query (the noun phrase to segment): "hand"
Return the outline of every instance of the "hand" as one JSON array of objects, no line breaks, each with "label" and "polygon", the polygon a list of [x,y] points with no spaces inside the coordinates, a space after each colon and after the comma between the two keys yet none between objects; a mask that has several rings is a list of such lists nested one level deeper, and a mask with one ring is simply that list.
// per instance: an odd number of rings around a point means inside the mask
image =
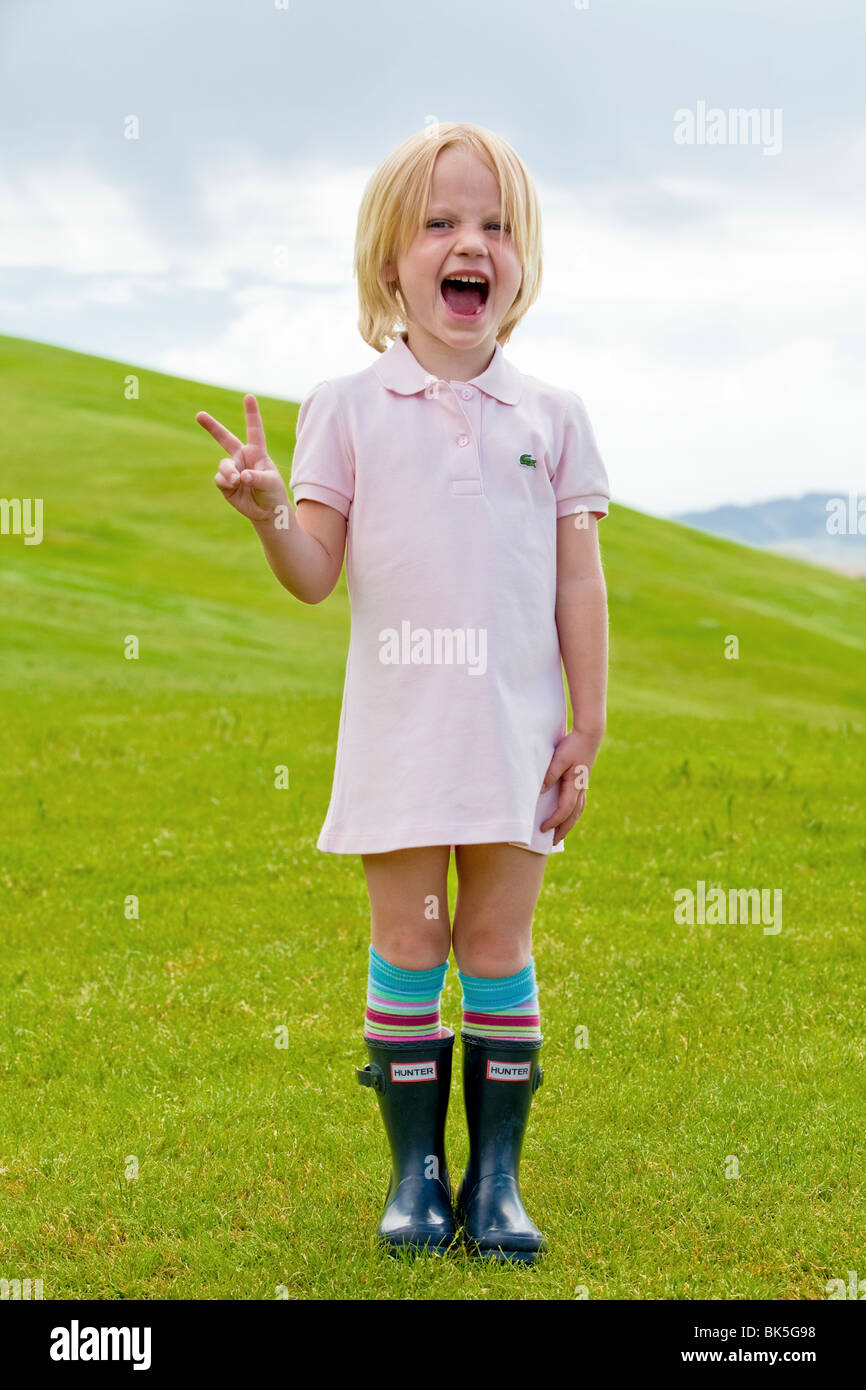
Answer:
[{"label": "hand", "polygon": [[601,737],[572,730],[562,738],[557,745],[543,782],[542,792],[560,781],[557,809],[541,825],[542,832],[556,826],[553,844],[558,844],[570,830],[582,814],[585,807],[589,774],[597,753]]},{"label": "hand", "polygon": [[270,521],[276,507],[289,504],[287,491],[281,475],[268,455],[263,427],[256,398],[251,394],[244,397],[248,442],[244,445],[232,433],[206,412],[199,412],[195,418],[231,456],[222,460],[214,481],[229,503],[253,522]]}]

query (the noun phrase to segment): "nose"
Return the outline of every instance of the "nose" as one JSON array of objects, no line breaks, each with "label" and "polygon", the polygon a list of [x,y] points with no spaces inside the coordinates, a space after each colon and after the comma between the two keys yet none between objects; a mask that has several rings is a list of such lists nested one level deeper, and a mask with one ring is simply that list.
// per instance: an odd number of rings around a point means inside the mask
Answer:
[{"label": "nose", "polygon": [[454,249],[459,253],[476,257],[480,255],[487,257],[487,250],[484,238],[479,229],[473,226],[465,226],[458,231]]}]

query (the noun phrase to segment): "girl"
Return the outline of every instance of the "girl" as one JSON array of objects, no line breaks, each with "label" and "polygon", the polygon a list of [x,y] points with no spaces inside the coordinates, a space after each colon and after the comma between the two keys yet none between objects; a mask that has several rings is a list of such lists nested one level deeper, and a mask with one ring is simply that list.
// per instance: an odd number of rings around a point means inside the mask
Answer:
[{"label": "girl", "polygon": [[[365,187],[354,248],[362,337],[380,355],[366,370],[317,383],[301,404],[290,484],[297,511],[268,452],[255,397],[245,396],[246,445],[203,411],[196,418],[227,451],[214,480],[228,501],[253,522],[275,576],[297,599],[317,604],[333,591],[345,557],[352,622],[331,800],[316,847],[327,852],[360,854],[372,906],[365,1037],[369,1060],[356,1076],[376,1091],[391,1150],[391,1177],[378,1235],[389,1249],[443,1251],[462,1227],[468,1251],[482,1258],[532,1263],[547,1245],[522,1203],[517,1170],[532,1095],[542,1078],[540,1018],[530,929],[547,859],[580,817],[605,723],[607,611],[596,524],[608,512],[609,483],[580,397],[516,370],[501,350],[540,292],[541,212],[531,176],[508,143],[478,126],[452,122],[412,136],[384,161]],[[463,1081],[471,1154],[457,1194],[456,1222],[444,1145],[454,1032],[440,1023],[440,1000],[452,944],[462,988]],[[459,883],[452,929],[446,875],[453,849]],[[569,683],[575,726],[568,732],[562,664]]]}]

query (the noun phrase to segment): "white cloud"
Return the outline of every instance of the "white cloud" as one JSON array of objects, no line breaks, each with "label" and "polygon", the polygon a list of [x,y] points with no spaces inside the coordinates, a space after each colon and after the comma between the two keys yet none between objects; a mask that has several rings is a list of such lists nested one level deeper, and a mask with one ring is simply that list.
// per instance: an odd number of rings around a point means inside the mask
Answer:
[{"label": "white cloud", "polygon": [[365,173],[315,164],[272,167],[258,163],[230,177],[229,185],[210,167],[197,177],[198,223],[207,238],[201,247],[186,253],[180,284],[203,288],[228,289],[230,272],[244,272],[280,285],[338,286],[351,282],[356,211],[366,178]]},{"label": "white cloud", "polygon": [[533,332],[533,310],[512,340],[511,355],[522,369],[577,391],[586,398],[617,496],[649,511],[665,512],[788,494],[823,486],[854,486],[863,477],[864,419],[861,364],[842,350],[839,339],[856,340],[866,316],[866,282],[861,272],[862,228],[839,211],[774,205],[750,188],[704,182],[697,187],[671,180],[664,190],[675,198],[700,200],[703,216],[646,225],[605,212],[603,191],[594,197],[591,212],[564,190],[545,190],[545,282],[537,308],[545,316],[545,336]]},{"label": "white cloud", "polygon": [[117,272],[146,274],[166,272],[172,257],[146,229],[128,194],[84,165],[74,167],[64,164],[22,168],[17,178],[9,174],[0,179],[0,212],[3,228],[2,258],[5,267],[48,267],[71,274],[101,276]]},{"label": "white cloud", "polygon": [[[799,155],[797,186],[670,174],[643,184],[610,181],[579,195],[564,187],[540,186],[546,223],[543,294],[508,346],[507,353],[523,371],[578,391],[586,401],[619,499],[658,512],[757,499],[819,487],[853,488],[863,476],[862,364],[854,352],[866,320],[866,284],[861,270],[862,227],[837,199],[811,200],[807,160]],[[0,181],[7,266],[59,271],[56,281],[42,272],[33,296],[43,322],[55,310],[60,340],[69,343],[76,313],[84,326],[89,303],[130,309],[125,356],[137,361],[135,330],[145,324],[151,341],[157,324],[166,349],[140,363],[205,381],[299,399],[320,379],[361,369],[376,357],[357,332],[352,256],[357,206],[369,171],[318,164],[287,165],[246,158],[238,175],[222,166],[201,168],[192,189],[195,215],[179,235],[152,227],[127,193],[85,168],[36,167]],[[197,295],[224,325],[215,333],[199,314]],[[814,156],[841,168],[840,150],[823,149]],[[184,298],[166,323],[166,294]],[[18,291],[4,301],[10,310],[23,299]]]},{"label": "white cloud", "polygon": [[293,288],[259,287],[230,296],[225,329],[207,342],[196,337],[165,350],[155,364],[160,370],[202,381],[295,400],[301,399],[319,380],[359,370],[376,357],[357,332],[354,295],[347,290],[332,294],[308,294]]}]

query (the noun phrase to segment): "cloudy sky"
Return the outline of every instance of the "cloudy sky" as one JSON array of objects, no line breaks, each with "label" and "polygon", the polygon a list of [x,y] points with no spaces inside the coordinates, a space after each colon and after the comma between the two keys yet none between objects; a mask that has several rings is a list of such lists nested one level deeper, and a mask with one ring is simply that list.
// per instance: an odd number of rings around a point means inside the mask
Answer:
[{"label": "cloudy sky", "polygon": [[[388,151],[432,120],[468,120],[500,132],[516,149],[535,177],[544,215],[544,289],[505,350],[520,369],[578,392],[587,404],[610,475],[614,498],[653,513],[824,490],[864,489],[866,451],[866,122],[863,79],[866,6],[856,0],[475,0],[469,7],[457,0],[146,0],[0,0],[0,331],[220,384],[299,400],[320,379],[358,370],[376,357],[357,332],[352,253],[358,202],[367,177]],[[728,114],[742,108],[762,112],[761,121],[743,129]]]}]

